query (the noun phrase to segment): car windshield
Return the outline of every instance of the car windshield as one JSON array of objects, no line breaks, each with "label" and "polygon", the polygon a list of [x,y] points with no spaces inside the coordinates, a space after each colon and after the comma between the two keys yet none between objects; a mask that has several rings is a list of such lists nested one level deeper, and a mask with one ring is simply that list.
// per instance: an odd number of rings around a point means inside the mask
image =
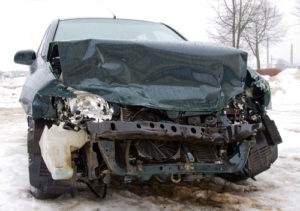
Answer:
[{"label": "car windshield", "polygon": [[143,40],[166,41],[180,41],[184,40],[183,38],[171,29],[166,26],[162,24],[143,21],[126,20],[114,19],[71,19],[67,20],[60,20],[54,41],[58,41],[78,40],[87,39],[104,39],[127,40]]}]

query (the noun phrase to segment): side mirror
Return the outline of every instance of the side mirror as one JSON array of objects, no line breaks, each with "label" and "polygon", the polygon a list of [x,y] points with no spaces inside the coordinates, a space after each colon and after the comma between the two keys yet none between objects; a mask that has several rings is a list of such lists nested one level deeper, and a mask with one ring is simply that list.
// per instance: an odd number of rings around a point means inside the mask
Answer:
[{"label": "side mirror", "polygon": [[15,55],[14,58],[14,62],[19,64],[30,65],[31,65],[36,58],[36,53],[32,50],[20,50],[22,51],[18,51]]}]

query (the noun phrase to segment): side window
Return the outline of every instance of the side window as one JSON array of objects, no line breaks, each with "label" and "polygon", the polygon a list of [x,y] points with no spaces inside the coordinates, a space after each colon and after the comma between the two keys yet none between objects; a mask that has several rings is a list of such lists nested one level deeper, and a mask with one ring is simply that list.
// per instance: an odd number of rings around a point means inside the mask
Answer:
[{"label": "side window", "polygon": [[47,35],[49,31],[50,27],[51,26],[49,26],[46,31],[44,35],[41,43],[38,50],[38,54],[41,54],[39,55],[44,56],[43,53],[44,55],[44,50],[43,50]]}]

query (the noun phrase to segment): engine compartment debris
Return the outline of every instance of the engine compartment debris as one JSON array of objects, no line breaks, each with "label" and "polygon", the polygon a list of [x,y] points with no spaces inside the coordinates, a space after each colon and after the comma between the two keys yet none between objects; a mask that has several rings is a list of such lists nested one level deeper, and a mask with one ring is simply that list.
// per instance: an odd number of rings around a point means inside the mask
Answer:
[{"label": "engine compartment debris", "polygon": [[105,120],[111,120],[113,112],[113,108],[110,108],[107,102],[101,97],[97,95],[82,91],[74,90],[73,89],[73,93],[76,94],[76,98],[68,98],[66,104],[69,106],[71,113],[73,116],[72,122],[79,121],[86,117],[91,118],[89,119],[94,119],[95,122],[101,122]]}]

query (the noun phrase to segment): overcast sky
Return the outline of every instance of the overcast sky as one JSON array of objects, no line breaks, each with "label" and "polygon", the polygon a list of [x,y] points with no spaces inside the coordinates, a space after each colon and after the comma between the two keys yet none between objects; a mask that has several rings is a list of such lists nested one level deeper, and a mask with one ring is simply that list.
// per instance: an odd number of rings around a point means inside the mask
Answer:
[{"label": "overcast sky", "polygon": [[[37,49],[44,33],[47,27],[53,19],[57,18],[76,17],[112,17],[107,8],[109,8],[119,18],[139,19],[165,23],[171,26],[181,33],[189,40],[197,41],[212,42],[206,32],[213,29],[213,20],[214,14],[209,4],[214,0],[151,0],[147,1],[143,0],[0,0],[0,23],[1,29],[0,38],[0,71],[19,70],[24,70],[27,66],[17,65],[13,63],[13,56],[17,50],[26,49]],[[290,62],[290,46],[293,42],[295,55],[293,60],[300,65],[300,42],[299,38],[300,26],[300,19],[298,27],[296,17],[290,14],[294,12],[295,0],[270,0],[275,3],[284,14],[284,21],[288,27],[288,32],[281,43],[271,47],[271,54],[273,59],[282,58]],[[262,65],[266,65],[265,50],[262,53]],[[255,63],[252,59],[249,64],[255,68]],[[273,63],[277,62],[274,59]]]}]

